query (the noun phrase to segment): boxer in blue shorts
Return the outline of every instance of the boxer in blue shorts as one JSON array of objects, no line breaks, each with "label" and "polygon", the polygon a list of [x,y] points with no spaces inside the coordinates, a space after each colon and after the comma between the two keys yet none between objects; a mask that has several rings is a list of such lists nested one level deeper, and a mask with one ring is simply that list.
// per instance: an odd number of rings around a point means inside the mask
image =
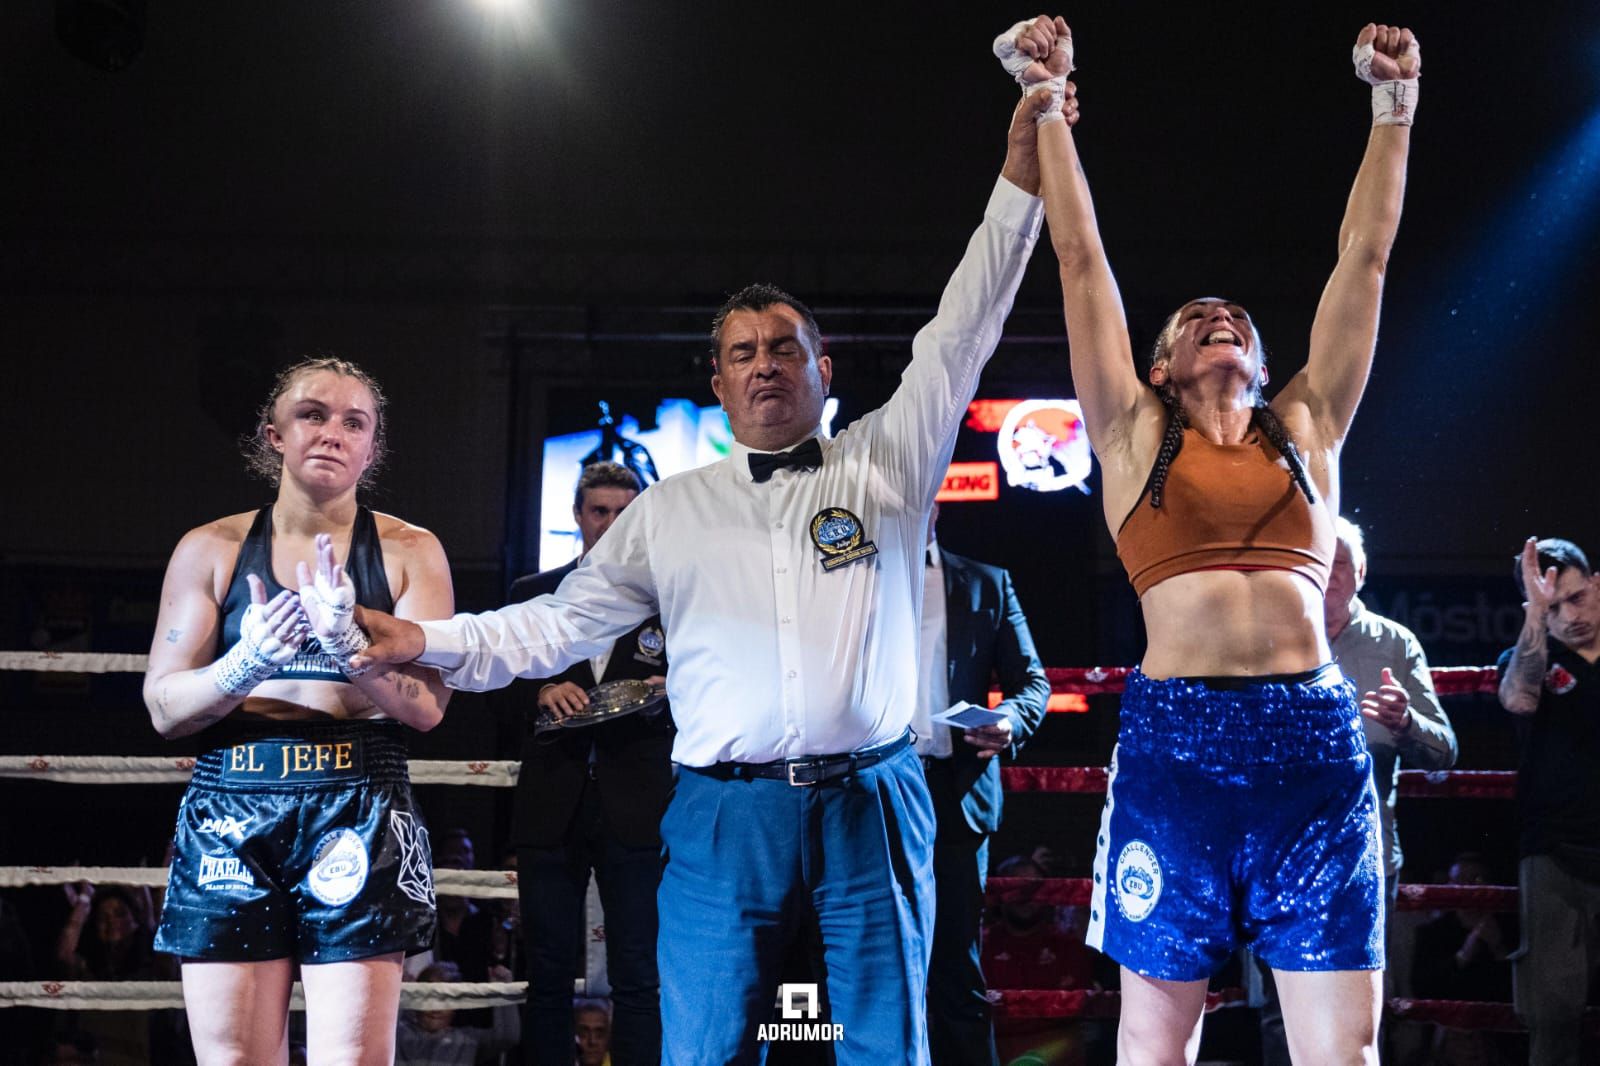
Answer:
[{"label": "boxer in blue shorts", "polygon": [[454,608],[446,559],[433,534],[357,504],[384,454],[385,433],[383,393],[362,369],[339,359],[312,359],[285,370],[262,409],[249,455],[252,468],[277,485],[273,505],[198,526],[183,537],[169,562],[143,695],[155,726],[166,737],[200,734],[207,742],[179,811],[175,851],[156,947],[181,956],[184,994],[197,1060],[206,1063],[286,1063],[289,996],[297,970],[306,990],[308,1051],[312,1060],[389,1064],[393,1059],[403,955],[431,944],[434,913],[431,853],[407,783],[404,726],[427,730],[440,722],[449,693],[432,671],[386,667],[357,671],[350,660],[367,642],[353,615],[357,603],[417,619],[447,618]]},{"label": "boxer in blue shorts", "polygon": [[[1307,363],[1268,403],[1265,351],[1251,317],[1237,303],[1208,297],[1184,304],[1161,329],[1146,381],[1141,381],[1070,125],[1044,112],[1038,136],[1044,198],[1053,248],[1059,260],[1073,377],[1090,442],[1102,465],[1105,516],[1142,607],[1149,647],[1128,687],[1096,860],[1089,940],[1123,965],[1118,1060],[1125,1065],[1195,1061],[1208,974],[1238,945],[1251,946],[1275,968],[1292,1056],[1302,1062],[1375,1062],[1380,993],[1382,902],[1376,811],[1356,698],[1332,666],[1323,613],[1339,500],[1338,456],[1370,371],[1388,254],[1398,227],[1421,54],[1410,30],[1370,24],[1359,31],[1353,55],[1357,76],[1371,85],[1373,125],[1341,226],[1337,262],[1313,321]],[[995,52],[1026,92],[1067,93],[1073,41],[1063,20],[1043,18],[1015,25],[995,41]],[[1175,181],[1190,167],[1260,169],[1247,119],[1206,122],[1214,149],[1181,161],[1164,145],[1159,163]],[[1173,221],[1187,243],[1228,246],[1233,213],[1220,207]],[[1218,55],[1219,75],[1240,69],[1236,58]]]}]

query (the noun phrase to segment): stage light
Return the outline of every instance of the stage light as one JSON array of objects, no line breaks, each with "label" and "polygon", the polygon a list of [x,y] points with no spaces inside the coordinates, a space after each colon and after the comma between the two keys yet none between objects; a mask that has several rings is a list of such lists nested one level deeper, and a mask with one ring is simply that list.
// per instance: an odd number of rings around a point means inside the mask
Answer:
[{"label": "stage light", "polygon": [[1575,286],[1589,274],[1584,269],[1600,214],[1600,114],[1598,110],[1534,167],[1522,186],[1479,229],[1479,244],[1461,258],[1453,276],[1447,277],[1448,320],[1451,327],[1439,340],[1474,347],[1514,342],[1551,302],[1573,299]]}]

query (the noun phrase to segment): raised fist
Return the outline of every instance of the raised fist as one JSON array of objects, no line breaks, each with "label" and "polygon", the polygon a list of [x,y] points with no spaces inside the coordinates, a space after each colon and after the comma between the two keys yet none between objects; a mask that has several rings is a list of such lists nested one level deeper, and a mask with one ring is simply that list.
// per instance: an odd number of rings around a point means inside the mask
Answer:
[{"label": "raised fist", "polygon": [[1419,43],[1410,29],[1369,23],[1359,32],[1353,53],[1357,76],[1370,84],[1418,78],[1420,72],[1420,50]]}]

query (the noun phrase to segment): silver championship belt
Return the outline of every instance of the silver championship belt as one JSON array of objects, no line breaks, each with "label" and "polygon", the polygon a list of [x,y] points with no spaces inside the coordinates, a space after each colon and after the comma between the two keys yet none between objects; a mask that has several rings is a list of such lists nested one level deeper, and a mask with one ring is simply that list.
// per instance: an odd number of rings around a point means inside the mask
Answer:
[{"label": "silver championship belt", "polygon": [[547,710],[541,708],[535,717],[535,735],[540,737],[562,730],[578,729],[603,723],[637,712],[657,709],[666,697],[665,689],[642,680],[629,679],[605,682],[587,690],[589,706],[585,711],[562,718]]}]

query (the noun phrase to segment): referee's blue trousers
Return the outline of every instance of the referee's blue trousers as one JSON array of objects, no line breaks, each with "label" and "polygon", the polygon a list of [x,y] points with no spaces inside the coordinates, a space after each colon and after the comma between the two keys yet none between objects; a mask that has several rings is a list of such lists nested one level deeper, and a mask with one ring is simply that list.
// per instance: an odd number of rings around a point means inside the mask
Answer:
[{"label": "referee's blue trousers", "polygon": [[923,1066],[928,1063],[925,988],[934,917],[933,857],[934,816],[921,762],[910,746],[881,762],[834,781],[798,787],[776,779],[725,780],[682,767],[661,830],[666,862],[659,892],[659,960],[664,1066],[710,1066],[764,1062],[757,1026],[771,1020],[785,951],[806,916],[814,910],[821,931],[827,1002],[843,1037],[834,1045],[838,1066]]}]

